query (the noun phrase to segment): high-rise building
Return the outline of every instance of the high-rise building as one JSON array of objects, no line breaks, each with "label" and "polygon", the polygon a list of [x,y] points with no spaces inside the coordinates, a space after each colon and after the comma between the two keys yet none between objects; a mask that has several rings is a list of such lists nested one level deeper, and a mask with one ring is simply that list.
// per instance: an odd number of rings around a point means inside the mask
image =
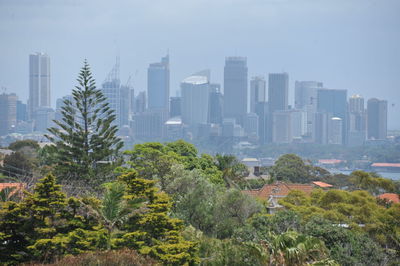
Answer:
[{"label": "high-rise building", "polygon": [[170,100],[170,117],[176,117],[181,116],[181,103],[182,105],[181,97],[171,97]]},{"label": "high-rise building", "polygon": [[148,109],[152,111],[161,111],[167,113],[169,112],[170,88],[170,79],[169,58],[169,54],[161,59],[161,62],[155,63],[150,64],[148,70],[148,81],[147,85],[148,101]]},{"label": "high-rise building", "polygon": [[182,107],[181,111],[182,117],[182,122],[186,125],[193,127],[196,127],[200,124],[206,124],[208,121],[209,99],[210,91],[209,81],[207,76],[192,75],[188,77],[181,82],[181,87]]},{"label": "high-rise building", "polygon": [[146,92],[144,91],[141,92],[140,91],[136,98],[135,96],[134,112],[135,114],[139,113],[143,113],[147,109]]},{"label": "high-rise building", "polygon": [[131,91],[133,91],[133,89],[127,85],[125,86],[121,86],[120,89],[120,127],[124,126],[129,125],[129,120],[131,109]]},{"label": "high-rise building", "polygon": [[27,106],[28,105],[19,100],[17,100],[17,122],[22,121],[27,121],[28,119]]},{"label": "high-rise building", "polygon": [[55,112],[52,108],[48,107],[41,107],[36,110],[35,130],[36,131],[44,133],[47,132],[47,129],[54,126],[54,122],[53,121],[55,118]]},{"label": "high-rise building", "polygon": [[255,113],[256,111],[256,105],[261,102],[265,102],[266,100],[266,82],[263,76],[256,76],[251,79],[250,84],[250,113]]},{"label": "high-rise building", "polygon": [[215,124],[222,124],[223,118],[223,96],[221,92],[221,89],[220,84],[211,83],[210,85],[210,89],[209,110],[209,116],[208,123]]},{"label": "high-rise building", "polygon": [[257,114],[253,113],[248,113],[245,118],[244,123],[244,130],[247,136],[252,139],[258,139],[258,130],[259,132],[258,125],[258,118]]},{"label": "high-rise building", "polygon": [[298,109],[304,109],[305,106],[310,105],[316,106],[317,104],[317,90],[323,88],[323,84],[322,82],[312,81],[296,81],[295,84],[295,108]]},{"label": "high-rise building", "polygon": [[259,140],[260,144],[264,144],[268,143],[272,141],[272,132],[271,128],[272,124],[270,121],[272,118],[269,113],[269,106],[267,102],[261,102],[256,105],[256,113],[258,116],[258,132]]},{"label": "high-rise building", "polygon": [[273,113],[272,120],[272,141],[275,143],[288,143],[292,142],[292,132],[291,125],[292,127],[291,118],[291,114],[289,110],[282,110],[280,111],[278,110]]},{"label": "high-rise building", "polygon": [[0,94],[0,136],[6,135],[13,132],[15,127],[17,124],[17,98],[16,94],[12,93],[13,94],[8,94],[2,93],[4,94]]},{"label": "high-rise building", "polygon": [[47,54],[41,53],[37,53],[29,55],[29,101],[28,99],[29,118],[33,120],[35,119],[35,114],[36,110],[40,107],[51,107],[50,86],[50,58]]},{"label": "high-rise building", "polygon": [[289,77],[287,73],[270,73],[268,81],[268,100],[270,111],[271,113],[277,111],[287,110],[289,108],[288,103],[288,93],[289,81]]},{"label": "high-rise building", "polygon": [[348,120],[347,113],[347,90],[327,89],[318,89],[317,92],[317,108],[318,112],[323,113],[329,113],[333,117],[337,117],[342,119],[342,144],[347,144],[348,132],[348,128],[347,124]]},{"label": "high-rise building", "polygon": [[247,99],[248,77],[247,59],[244,57],[228,57],[225,59],[224,76],[224,118],[235,118],[237,123],[243,126],[243,120],[247,112]]},{"label": "high-rise building", "polygon": [[343,126],[343,121],[341,118],[337,117],[332,117],[329,122],[328,129],[328,143],[331,144],[341,145],[343,140],[342,136],[343,132],[342,128]]},{"label": "high-rise building", "polygon": [[348,137],[348,146],[359,146],[363,144],[366,139],[366,114],[364,104],[364,98],[359,95],[354,95],[349,98],[349,105],[348,124],[349,128]]},{"label": "high-rise building", "polygon": [[374,98],[368,100],[367,105],[367,133],[368,139],[382,140],[387,138],[387,101]]}]

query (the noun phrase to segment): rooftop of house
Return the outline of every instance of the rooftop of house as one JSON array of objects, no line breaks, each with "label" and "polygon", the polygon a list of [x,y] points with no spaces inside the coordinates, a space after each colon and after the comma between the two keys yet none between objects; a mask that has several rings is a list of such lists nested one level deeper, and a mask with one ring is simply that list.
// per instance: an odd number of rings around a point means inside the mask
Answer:
[{"label": "rooftop of house", "polygon": [[291,191],[296,190],[302,191],[307,194],[310,194],[314,187],[313,185],[309,184],[292,184],[281,182],[277,182],[273,184],[267,184],[262,187],[262,188],[254,190],[244,190],[243,193],[244,193],[251,196],[257,197],[263,199],[269,199],[271,196],[276,197],[284,197],[288,195]]},{"label": "rooftop of house", "polygon": [[385,193],[383,194],[382,194],[378,196],[377,197],[381,199],[386,199],[384,200],[390,201],[394,203],[400,203],[400,199],[398,194],[392,193]]},{"label": "rooftop of house", "polygon": [[316,186],[323,188],[329,188],[333,187],[333,185],[323,182],[319,181],[315,181],[311,183],[314,184]]}]

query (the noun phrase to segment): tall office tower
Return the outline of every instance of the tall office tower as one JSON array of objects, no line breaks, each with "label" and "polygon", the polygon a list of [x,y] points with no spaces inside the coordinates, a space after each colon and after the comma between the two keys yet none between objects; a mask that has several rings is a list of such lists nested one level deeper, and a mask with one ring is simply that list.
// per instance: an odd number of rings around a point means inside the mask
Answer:
[{"label": "tall office tower", "polygon": [[323,88],[323,84],[322,82],[312,81],[296,81],[295,84],[295,108],[298,109],[305,109],[305,107],[309,105],[316,106],[317,104],[317,90]]},{"label": "tall office tower", "polygon": [[40,107],[51,107],[50,88],[50,59],[48,55],[43,53],[37,53],[29,55],[29,92],[28,109],[29,119],[34,120],[35,116],[36,109]]},{"label": "tall office tower", "polygon": [[314,139],[315,143],[324,144],[328,144],[328,136],[330,120],[333,116],[329,113],[323,112],[317,112],[315,115],[315,119],[314,128],[313,133],[314,131]]},{"label": "tall office tower", "polygon": [[129,119],[131,106],[130,105],[130,101],[131,97],[130,95],[132,88],[127,85],[125,86],[121,86],[120,89],[120,127],[129,125]]},{"label": "tall office tower", "polygon": [[150,111],[146,111],[141,113],[137,113],[134,117],[134,125],[133,127],[135,138],[151,141],[160,140],[163,138],[163,125],[162,121],[166,120],[162,112],[155,111],[155,112]]},{"label": "tall office tower", "polygon": [[318,89],[317,92],[317,111],[323,113],[329,113],[331,116],[341,118],[342,120],[342,144],[347,144],[348,136],[348,131],[347,120],[348,122],[347,113],[347,90],[325,89]]},{"label": "tall office tower", "polygon": [[148,70],[148,81],[147,85],[148,101],[148,109],[152,111],[161,111],[167,113],[169,112],[170,84],[169,54],[161,59],[161,62],[155,63],[150,64]]},{"label": "tall office tower", "polygon": [[291,117],[291,133],[294,141],[295,140],[302,140],[307,134],[307,112],[303,110],[292,109],[291,111],[290,109]]},{"label": "tall office tower", "polygon": [[209,99],[210,90],[209,81],[207,76],[192,75],[188,77],[181,82],[181,87],[182,107],[181,111],[182,117],[182,122],[186,125],[190,126],[197,130],[198,124],[206,124],[208,121]]},{"label": "tall office tower", "polygon": [[28,105],[19,100],[17,100],[17,122],[23,121],[27,121],[28,119],[27,106]]},{"label": "tall office tower", "polygon": [[250,84],[250,113],[255,113],[256,109],[256,105],[260,102],[265,102],[266,100],[266,82],[263,76],[256,76],[251,79]]},{"label": "tall office tower", "polygon": [[383,100],[379,100],[374,98],[368,100],[367,105],[367,133],[368,139],[382,140],[387,138],[387,101]]},{"label": "tall office tower", "polygon": [[247,112],[247,98],[248,74],[247,61],[246,57],[228,57],[225,59],[224,76],[224,118],[235,118],[238,124],[243,125],[243,120]]},{"label": "tall office tower", "polygon": [[265,144],[271,141],[271,137],[272,131],[270,128],[272,124],[273,123],[270,123],[271,116],[269,114],[269,106],[267,102],[261,102],[256,105],[256,113],[258,116],[258,132],[259,140],[260,144]]},{"label": "tall office tower", "polygon": [[363,144],[366,139],[366,114],[364,104],[364,98],[359,95],[354,95],[349,98],[349,105],[348,124],[349,128],[348,143],[349,146],[358,146]]},{"label": "tall office tower", "polygon": [[258,126],[258,115],[254,113],[248,113],[245,118],[244,123],[244,130],[247,136],[251,139],[258,139],[258,135],[259,131]]},{"label": "tall office tower", "polygon": [[135,98],[134,111],[135,114],[140,113],[146,112],[145,111],[147,107],[146,104],[146,92],[144,91],[140,92],[139,92],[138,96]]},{"label": "tall office tower", "polygon": [[35,130],[36,131],[44,133],[47,132],[47,129],[54,126],[55,112],[52,108],[48,107],[39,107],[36,111]]},{"label": "tall office tower", "polygon": [[114,113],[116,117],[112,124],[122,128],[121,121],[122,123],[121,116],[121,89],[119,71],[119,59],[117,56],[116,62],[112,69],[105,80],[102,84],[101,90],[106,99],[106,101],[109,105],[110,109],[114,110]]},{"label": "tall office tower", "polygon": [[16,94],[12,93],[13,94],[6,94],[4,93],[0,95],[0,136],[3,136],[13,132],[14,129],[17,123],[17,98]]},{"label": "tall office tower", "polygon": [[131,87],[129,94],[129,121],[132,121],[133,119],[133,118],[135,111],[135,90],[132,88]]},{"label": "tall office tower", "polygon": [[343,138],[342,137],[343,130],[342,129],[343,125],[343,121],[341,118],[337,117],[333,117],[329,120],[328,131],[328,143],[331,144],[341,145],[342,143]]},{"label": "tall office tower", "polygon": [[277,143],[288,143],[292,142],[292,133],[291,124],[292,126],[291,119],[291,114],[289,110],[280,110],[282,111],[276,110],[278,111],[273,112],[272,119],[272,125],[273,123],[272,130],[272,142]]},{"label": "tall office tower", "polygon": [[220,84],[212,83],[210,85],[210,89],[209,110],[209,114],[208,123],[213,124],[222,124],[223,118],[223,96],[221,92],[221,88]]},{"label": "tall office tower", "polygon": [[270,73],[268,81],[268,100],[271,113],[277,111],[288,110],[288,95],[289,77],[287,73]]},{"label": "tall office tower", "polygon": [[170,117],[176,117],[181,116],[181,97],[171,97],[170,100]]},{"label": "tall office tower", "polygon": [[364,99],[361,95],[355,94],[357,95],[352,95],[349,99],[349,112],[354,113],[360,113],[365,111],[364,103]]}]

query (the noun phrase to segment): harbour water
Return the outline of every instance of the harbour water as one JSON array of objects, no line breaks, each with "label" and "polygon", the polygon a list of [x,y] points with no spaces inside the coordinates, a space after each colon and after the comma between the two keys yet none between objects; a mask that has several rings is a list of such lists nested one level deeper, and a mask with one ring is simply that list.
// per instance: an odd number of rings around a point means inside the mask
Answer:
[{"label": "harbour water", "polygon": [[[382,177],[394,180],[400,180],[400,173],[390,172],[375,172]],[[355,170],[347,170],[331,169],[327,169],[329,172],[334,173],[340,173],[348,175]]]}]

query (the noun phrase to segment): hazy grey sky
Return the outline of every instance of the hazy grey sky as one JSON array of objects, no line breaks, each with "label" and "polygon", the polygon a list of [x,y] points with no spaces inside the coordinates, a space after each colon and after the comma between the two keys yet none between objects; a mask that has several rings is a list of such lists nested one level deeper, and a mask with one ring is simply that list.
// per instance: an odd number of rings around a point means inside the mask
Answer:
[{"label": "hazy grey sky", "polygon": [[146,90],[146,74],[148,64],[159,60],[169,48],[171,61],[171,87],[173,96],[179,87],[179,82],[189,74],[210,67],[212,80],[221,83],[225,56],[235,55],[248,56],[249,76],[285,71],[289,73],[291,104],[293,100],[295,80],[312,80],[323,81],[326,88],[347,89],[350,94],[359,93],[366,98],[377,97],[389,100],[389,127],[400,129],[400,28],[400,0],[186,0],[124,0],[120,1],[84,0],[0,0],[0,86],[7,87],[7,92],[15,92],[25,101],[28,95],[28,54],[38,51],[46,52],[51,58],[52,70],[52,100],[68,94],[76,83],[75,79],[84,59],[88,58],[99,86],[115,63],[115,56],[119,53],[121,60],[121,79],[123,83],[133,74],[135,90]]}]

